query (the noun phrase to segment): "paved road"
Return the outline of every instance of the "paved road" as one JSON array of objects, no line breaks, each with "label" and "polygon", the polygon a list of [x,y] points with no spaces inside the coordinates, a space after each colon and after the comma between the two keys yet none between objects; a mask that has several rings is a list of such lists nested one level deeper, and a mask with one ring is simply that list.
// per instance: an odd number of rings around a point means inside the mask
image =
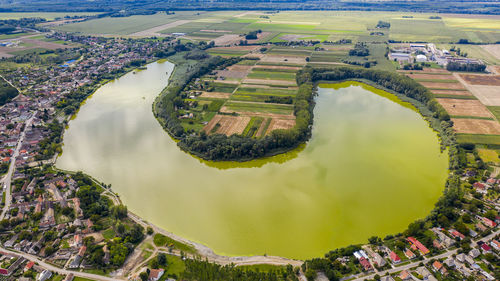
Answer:
[{"label": "paved road", "polygon": [[[373,279],[374,275],[377,274],[381,276],[383,276],[387,273],[392,273],[400,271],[405,270],[418,266],[423,261],[419,260],[409,264],[391,269],[383,271],[382,271],[354,279],[357,280],[362,280]],[[454,254],[456,254],[458,249],[455,249],[436,256],[429,257],[429,258],[436,259],[448,258]],[[500,234],[500,229],[498,229],[498,230],[487,236],[478,240],[478,241],[482,241],[484,242],[490,240],[497,235]],[[473,242],[472,245],[474,248],[477,244],[477,242]]]},{"label": "paved road", "polygon": [[9,208],[12,200],[11,193],[11,186],[12,176],[15,170],[15,166],[16,158],[18,157],[20,149],[21,149],[24,138],[27,131],[31,126],[31,124],[35,116],[36,112],[34,112],[32,116],[25,122],[25,126],[23,131],[20,136],[15,150],[12,156],[8,171],[4,178],[4,192],[6,193],[5,200],[5,205],[0,216],[0,220],[3,220],[7,211]]},{"label": "paved road", "polygon": [[71,273],[75,276],[81,277],[93,280],[102,281],[125,280],[120,278],[112,278],[94,274],[68,270],[62,269],[47,263],[35,256],[25,253],[21,252],[17,252],[5,249],[2,247],[0,247],[0,250],[7,253],[17,255],[23,257],[28,260],[33,261],[38,264],[42,267],[49,270],[53,272],[57,272],[59,274],[66,275]]}]

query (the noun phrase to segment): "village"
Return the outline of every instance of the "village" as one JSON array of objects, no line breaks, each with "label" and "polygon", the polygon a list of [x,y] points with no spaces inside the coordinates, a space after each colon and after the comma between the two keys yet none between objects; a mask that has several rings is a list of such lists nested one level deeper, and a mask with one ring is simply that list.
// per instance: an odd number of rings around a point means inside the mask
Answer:
[{"label": "village", "polygon": [[[67,121],[78,109],[81,102],[103,83],[157,59],[156,52],[172,45],[169,38],[158,40],[138,40],[69,35],[65,33],[50,33],[49,38],[76,43],[81,46],[49,53],[40,61],[21,61],[15,58],[5,60],[10,63],[32,63],[31,68],[17,67],[4,69],[1,76],[21,93],[0,108],[0,155],[3,164],[1,230],[0,275],[19,280],[51,280],[55,275],[64,276],[64,280],[72,280],[77,276],[98,280],[115,280],[124,278],[121,268],[126,258],[144,238],[144,229],[140,229],[140,235],[131,231],[137,223],[118,210],[119,201],[105,185],[85,175],[57,170],[52,165],[61,149],[63,129]],[[333,262],[341,268],[351,268],[344,280],[358,279],[393,280],[443,280],[448,276],[473,280],[495,280],[500,251],[499,181],[496,176],[485,172],[485,167],[477,168],[480,159],[474,159],[474,152],[469,152],[471,160],[460,179],[465,193],[462,208],[454,209],[459,215],[458,223],[450,223],[441,217],[441,225],[422,225],[412,233],[370,239],[370,243],[361,246],[348,255],[336,258]],[[222,70],[210,81],[220,88],[203,92],[209,103],[200,103],[200,108],[218,105],[217,113],[223,104],[216,100],[233,95],[242,99],[253,95],[229,86],[231,80],[246,79],[248,74],[254,86],[262,76],[278,72],[281,79],[292,81],[290,85],[277,85],[272,94],[281,89],[286,95],[295,96],[295,73],[306,63],[305,58],[301,66],[286,66],[279,68],[282,72],[268,66],[259,66],[256,59],[233,65],[233,70],[241,72],[242,77],[230,77]],[[436,61],[440,65],[446,66],[449,62],[459,60],[454,56],[448,56],[444,50],[437,50],[433,44],[416,44],[389,54],[390,59],[411,63],[413,58],[418,62]],[[246,122],[259,120],[259,127],[245,132],[250,135],[264,135],[272,122],[266,114],[266,121],[250,116]],[[139,269],[148,273],[147,280],[165,280],[163,269],[148,269],[146,264]],[[222,133],[215,121],[211,127],[198,126],[209,133]],[[114,223],[123,223],[128,233],[119,235],[115,231]],[[292,116],[290,106],[283,102],[278,113]],[[236,112],[240,103],[226,103],[227,113]],[[126,236],[134,237],[131,249],[122,243]],[[481,64],[478,60],[460,57],[461,63]],[[188,127],[194,113],[180,116]],[[193,108],[197,96],[186,96]],[[92,273],[103,268],[111,269],[99,275]],[[235,130],[241,134],[245,131],[246,123]],[[190,92],[202,92],[199,88],[192,88]],[[132,279],[140,280],[135,271]],[[201,120],[203,125],[209,124],[208,120]],[[201,80],[196,80],[196,86],[201,85]],[[281,127],[292,127],[287,123]],[[103,205],[93,205],[94,201]]]},{"label": "village", "polygon": [[[106,81],[155,59],[154,52],[169,44],[168,40],[150,41],[105,39],[85,36],[81,37],[55,33],[47,36],[80,44],[83,48],[58,50],[58,56],[65,59],[63,63],[54,60],[44,64],[34,60],[31,68],[10,68],[2,72],[2,77],[20,92],[18,96],[0,108],[0,154],[3,165],[6,169],[2,171],[2,212],[0,216],[2,233],[0,239],[5,250],[0,251],[0,275],[22,280],[48,280],[66,270],[76,271],[106,267],[116,268],[124,262],[125,256],[118,262],[113,262],[113,255],[109,248],[113,235],[103,238],[102,227],[93,223],[104,220],[107,212],[91,216],[86,211],[89,207],[81,207],[80,196],[82,186],[98,193],[105,191],[105,186],[93,181],[81,174],[70,174],[51,168],[60,150],[63,125],[91,91]],[[99,245],[99,265],[91,261],[86,247],[92,244]],[[113,207],[113,198],[93,194]],[[123,221],[127,228],[135,224],[122,216],[118,221]],[[73,280],[75,273],[63,274],[65,280]],[[80,91],[82,96],[68,98]],[[49,267],[40,264],[41,259],[48,263]],[[61,268],[56,272],[48,269],[55,267]],[[142,231],[137,237],[143,237]]]}]

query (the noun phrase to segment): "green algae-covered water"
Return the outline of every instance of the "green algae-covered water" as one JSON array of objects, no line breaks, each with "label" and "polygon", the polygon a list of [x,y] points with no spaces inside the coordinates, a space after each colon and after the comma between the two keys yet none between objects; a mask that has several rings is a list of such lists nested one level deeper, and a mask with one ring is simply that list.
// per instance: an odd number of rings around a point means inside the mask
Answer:
[{"label": "green algae-covered water", "polygon": [[319,85],[312,139],[307,144],[294,151],[274,157],[243,163],[205,163],[181,151],[156,121],[151,111],[152,102],[169,81],[166,72],[172,73],[173,65],[167,62],[150,64],[146,70],[127,75],[102,87],[84,104],[64,135],[64,151],[56,163],[59,168],[70,170],[81,170],[113,186],[129,209],[146,219],[176,234],[207,245],[220,254],[235,255],[251,255],[264,254],[303,259],[319,256],[334,248],[364,242],[372,235],[385,236],[403,231],[409,223],[428,214],[442,192],[447,174],[447,154],[440,153],[437,136],[413,108],[387,93],[356,82]]}]

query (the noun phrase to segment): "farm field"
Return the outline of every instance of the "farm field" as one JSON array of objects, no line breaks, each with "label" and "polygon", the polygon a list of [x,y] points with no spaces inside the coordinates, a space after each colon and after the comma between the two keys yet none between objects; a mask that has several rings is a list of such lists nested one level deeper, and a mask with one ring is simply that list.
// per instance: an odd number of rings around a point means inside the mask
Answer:
[{"label": "farm field", "polygon": [[187,131],[191,130],[196,131],[202,130],[209,134],[224,134],[228,136],[235,134],[251,137],[262,137],[277,129],[289,129],[295,125],[294,107],[293,103],[297,92],[297,85],[295,79],[295,74],[302,67],[292,66],[270,65],[256,65],[257,60],[243,60],[222,70],[218,70],[213,74],[206,75],[197,82],[192,82],[187,88],[186,97],[182,111],[181,123]]},{"label": "farm field", "polygon": [[30,34],[16,34],[16,36],[8,36],[8,38],[0,39],[0,43],[8,42],[14,44],[7,46],[0,46],[0,57],[12,57],[12,56],[38,52],[38,53],[43,52],[47,50],[52,50],[64,48],[70,48],[76,46],[76,44],[69,44],[66,42],[62,42],[52,41],[47,39],[44,34]]},{"label": "farm field", "polygon": [[[500,40],[500,26],[496,17],[469,17],[461,15],[442,15],[442,19],[428,19],[434,14],[425,14],[394,12],[329,11],[307,11],[255,12],[229,11],[205,12],[179,12],[174,15],[167,15],[163,13],[145,16],[133,16],[129,18],[102,18],[79,23],[72,23],[55,28],[63,31],[80,32],[90,34],[129,35],[174,22],[178,20],[187,20],[181,24],[173,26],[168,26],[164,29],[155,31],[165,34],[176,32],[187,33],[188,38],[211,41],[225,35],[236,35],[259,29],[264,31],[259,41],[284,42],[298,40],[328,40],[351,39],[355,41],[378,42],[383,42],[388,39],[406,41],[430,41],[438,43],[444,43],[455,42],[462,38],[475,42],[493,43]],[[379,20],[391,22],[391,29],[382,31],[383,35],[370,35]]]}]

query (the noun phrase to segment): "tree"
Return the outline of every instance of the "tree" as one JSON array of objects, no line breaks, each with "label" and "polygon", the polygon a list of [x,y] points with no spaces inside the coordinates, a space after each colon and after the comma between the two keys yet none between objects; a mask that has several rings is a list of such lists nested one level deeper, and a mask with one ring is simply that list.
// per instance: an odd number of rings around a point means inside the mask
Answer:
[{"label": "tree", "polygon": [[140,277],[142,281],[147,281],[148,279],[148,274],[145,272],[141,272],[139,276]]},{"label": "tree", "polygon": [[167,261],[166,255],[163,253],[159,253],[157,257],[158,264],[163,266],[166,265]]},{"label": "tree", "polygon": [[315,280],[317,276],[317,272],[315,270],[311,269],[307,269],[305,273],[305,275],[308,281],[313,281]]}]

